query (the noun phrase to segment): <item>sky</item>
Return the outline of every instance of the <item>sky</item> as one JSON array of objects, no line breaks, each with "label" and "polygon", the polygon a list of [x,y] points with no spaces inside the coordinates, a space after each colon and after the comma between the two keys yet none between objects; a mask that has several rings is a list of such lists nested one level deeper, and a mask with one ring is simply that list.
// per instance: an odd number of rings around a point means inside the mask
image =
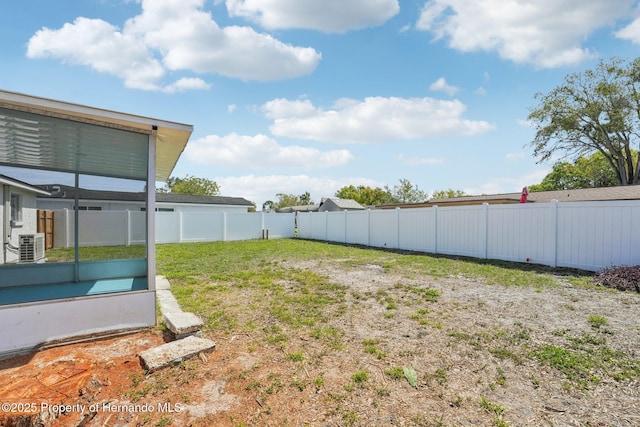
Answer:
[{"label": "sky", "polygon": [[545,94],[561,84],[568,74],[585,71],[615,56],[628,60],[638,57],[640,45],[640,2],[631,0],[236,0],[21,0],[2,3],[0,15],[0,89],[194,125],[194,132],[174,171],[173,177],[197,176],[218,182],[223,196],[244,197],[260,206],[280,193],[299,195],[309,191],[312,200],[333,196],[343,186],[393,187],[405,178],[426,193],[451,188],[475,195],[519,192],[523,186],[538,183],[551,169],[553,162],[537,163],[530,144],[536,132],[526,120],[539,92]]}]

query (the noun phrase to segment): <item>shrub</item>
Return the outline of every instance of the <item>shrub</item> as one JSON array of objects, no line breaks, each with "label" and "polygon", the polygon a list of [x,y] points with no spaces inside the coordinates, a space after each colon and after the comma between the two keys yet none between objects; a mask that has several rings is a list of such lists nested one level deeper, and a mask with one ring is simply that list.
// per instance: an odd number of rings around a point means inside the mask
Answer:
[{"label": "shrub", "polygon": [[601,285],[625,291],[633,291],[640,292],[640,265],[634,266],[614,266],[605,268],[598,273],[595,279],[595,283]]}]

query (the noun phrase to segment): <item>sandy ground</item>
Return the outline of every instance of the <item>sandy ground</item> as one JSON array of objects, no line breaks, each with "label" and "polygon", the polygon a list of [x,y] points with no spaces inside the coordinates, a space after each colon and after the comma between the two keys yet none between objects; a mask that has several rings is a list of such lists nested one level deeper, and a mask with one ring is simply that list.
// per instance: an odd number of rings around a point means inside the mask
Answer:
[{"label": "sandy ground", "polygon": [[[461,277],[437,279],[416,272],[390,273],[378,265],[351,265],[323,262],[290,265],[286,267],[314,271],[345,287],[344,302],[327,313],[327,322],[310,335],[309,330],[276,325],[238,332],[205,331],[204,336],[218,342],[215,351],[145,376],[136,353],[164,342],[160,328],[122,337],[49,349],[30,356],[0,362],[0,426],[85,426],[305,426],[640,426],[640,294],[573,287],[558,277],[559,287],[538,289],[530,287],[491,285]],[[611,361],[575,374],[564,372],[534,356],[543,346],[567,349],[588,359],[591,353]],[[250,287],[225,296],[226,309],[268,324],[262,313],[245,309],[255,295]],[[409,383],[399,368],[415,369],[417,379],[415,386]],[[419,290],[438,290],[440,295],[429,300]],[[588,317],[603,316],[607,323],[593,326]],[[627,366],[626,375],[614,375]]]}]

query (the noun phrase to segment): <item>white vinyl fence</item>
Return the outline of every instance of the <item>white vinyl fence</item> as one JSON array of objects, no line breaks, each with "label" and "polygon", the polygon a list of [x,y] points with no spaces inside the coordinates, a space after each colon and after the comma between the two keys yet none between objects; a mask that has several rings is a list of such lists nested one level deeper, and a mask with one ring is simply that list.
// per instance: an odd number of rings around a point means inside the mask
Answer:
[{"label": "white vinyl fence", "polygon": [[569,267],[594,271],[613,265],[640,265],[640,201],[618,201],[614,202],[565,202],[425,208],[413,209],[378,210],[308,213],[300,213],[298,217],[298,237],[319,240],[432,253],[534,263],[557,267]]},{"label": "white vinyl fence", "polygon": [[[265,237],[268,231],[268,238],[289,238],[294,236],[295,220],[294,214],[235,213],[215,212],[156,212],[156,243],[169,243],[242,240],[259,239]],[[78,228],[79,246],[110,246],[144,244],[146,239],[145,212],[135,211],[80,211]],[[74,211],[65,209],[55,211],[54,247],[74,247]]]}]

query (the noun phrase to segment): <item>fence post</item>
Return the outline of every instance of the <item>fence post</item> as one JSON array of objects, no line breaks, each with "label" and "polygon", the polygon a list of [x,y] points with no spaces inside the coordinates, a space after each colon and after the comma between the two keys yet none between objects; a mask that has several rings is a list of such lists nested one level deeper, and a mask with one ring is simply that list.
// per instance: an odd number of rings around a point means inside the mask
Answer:
[{"label": "fence post", "polygon": [[396,245],[396,249],[400,249],[400,208],[398,207],[395,208],[396,212],[396,230],[397,234]]},{"label": "fence post", "polygon": [[348,229],[347,224],[348,218],[347,209],[343,210],[344,214],[344,242],[346,245],[347,241],[347,235]]},{"label": "fence post", "polygon": [[131,221],[131,212],[128,208],[126,211],[126,221],[127,225],[126,230],[126,246],[131,246],[131,233],[132,235],[131,226],[132,226]]},{"label": "fence post", "polygon": [[483,229],[480,236],[480,248],[483,258],[486,259],[488,255],[488,214],[489,204],[485,202],[482,205],[481,221]]},{"label": "fence post", "polygon": [[328,215],[329,211],[325,211],[324,213],[325,219],[325,235],[324,240],[325,242],[328,241],[328,230],[329,226],[328,221],[329,223]]},{"label": "fence post", "polygon": [[64,232],[64,248],[69,248],[70,244],[69,245],[70,238],[69,233],[70,235],[70,228],[68,211],[67,207],[63,209]]},{"label": "fence post", "polygon": [[179,211],[178,214],[178,241],[179,243],[183,243],[183,215],[182,211]]},{"label": "fence post", "polygon": [[433,223],[434,235],[434,254],[438,254],[438,206],[434,205],[432,209],[434,209]]},{"label": "fence post", "polygon": [[370,247],[371,245],[371,210],[369,207],[367,210],[367,246]]},{"label": "fence post", "polygon": [[557,267],[557,254],[558,232],[558,200],[554,199],[555,200],[551,200],[550,207],[550,225],[551,233],[550,231],[551,242],[550,246],[551,250],[551,267]]},{"label": "fence post", "polygon": [[228,213],[224,212],[223,213],[222,220],[223,218],[222,225],[222,239],[223,241],[227,241],[227,214]]}]

